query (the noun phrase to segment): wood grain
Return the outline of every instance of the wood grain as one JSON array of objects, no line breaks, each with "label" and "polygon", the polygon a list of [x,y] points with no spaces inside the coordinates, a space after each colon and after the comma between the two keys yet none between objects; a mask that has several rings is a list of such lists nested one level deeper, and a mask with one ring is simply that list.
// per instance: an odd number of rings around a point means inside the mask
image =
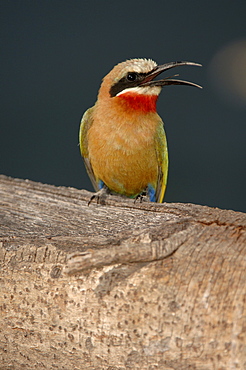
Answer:
[{"label": "wood grain", "polygon": [[246,215],[238,212],[217,209],[191,204],[171,204],[135,203],[129,199],[111,196],[106,201],[106,205],[88,204],[91,194],[87,191],[48,185],[0,176],[0,259],[1,263],[0,328],[0,369],[106,369],[110,370],[137,369],[185,369],[246,369]]}]

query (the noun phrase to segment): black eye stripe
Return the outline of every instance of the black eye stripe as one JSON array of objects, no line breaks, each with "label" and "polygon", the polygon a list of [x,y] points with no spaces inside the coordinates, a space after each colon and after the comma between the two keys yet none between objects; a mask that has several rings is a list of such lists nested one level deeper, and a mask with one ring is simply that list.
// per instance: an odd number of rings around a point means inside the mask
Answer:
[{"label": "black eye stripe", "polygon": [[114,97],[120,92],[127,88],[134,87],[138,86],[145,78],[148,73],[141,73],[133,72],[129,71],[126,75],[113,85],[111,87],[109,92],[111,97]]}]

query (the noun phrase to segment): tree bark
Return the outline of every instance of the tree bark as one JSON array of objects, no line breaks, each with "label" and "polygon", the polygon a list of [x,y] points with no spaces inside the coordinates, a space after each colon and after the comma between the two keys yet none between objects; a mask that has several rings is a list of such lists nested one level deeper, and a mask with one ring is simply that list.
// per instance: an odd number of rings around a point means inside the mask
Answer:
[{"label": "tree bark", "polygon": [[145,370],[164,369],[173,370],[246,369],[246,215],[242,213],[217,209],[191,204],[157,204],[110,196],[104,205],[93,203],[88,206],[91,193],[71,188],[58,187],[0,176],[0,256],[1,266],[0,369],[102,369],[115,370],[136,369]]}]

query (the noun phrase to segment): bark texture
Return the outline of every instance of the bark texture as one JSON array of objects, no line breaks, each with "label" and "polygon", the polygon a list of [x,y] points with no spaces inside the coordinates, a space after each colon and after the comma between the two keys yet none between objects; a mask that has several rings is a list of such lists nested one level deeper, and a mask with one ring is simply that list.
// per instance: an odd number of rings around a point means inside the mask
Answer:
[{"label": "bark texture", "polygon": [[151,370],[184,370],[189,369],[210,370],[246,369],[246,215],[242,213],[217,209],[191,204],[170,204],[134,203],[133,200],[110,196],[103,205],[93,203],[88,207],[91,192],[69,188],[58,187],[0,176],[0,260],[1,264],[0,327],[0,369],[90,369],[124,370],[128,369]]}]

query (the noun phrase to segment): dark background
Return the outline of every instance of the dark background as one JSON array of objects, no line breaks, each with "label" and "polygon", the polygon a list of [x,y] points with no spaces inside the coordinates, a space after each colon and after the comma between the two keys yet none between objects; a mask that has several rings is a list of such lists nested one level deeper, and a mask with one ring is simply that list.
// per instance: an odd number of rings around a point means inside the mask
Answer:
[{"label": "dark background", "polygon": [[0,173],[21,178],[25,178],[50,184],[70,186],[92,190],[77,145],[80,118],[85,110],[94,104],[102,77],[117,63],[129,58],[142,57],[151,58],[160,63],[179,60],[188,60],[202,63],[204,67],[180,67],[170,74],[179,73],[180,77],[203,85],[203,90],[181,86],[172,86],[164,88],[158,102],[158,112],[164,120],[168,140],[170,160],[169,179],[165,202],[189,202],[229,209],[246,211],[246,90],[246,1],[161,1],[125,1],[29,0],[2,0],[0,4],[1,78],[1,100]]}]

